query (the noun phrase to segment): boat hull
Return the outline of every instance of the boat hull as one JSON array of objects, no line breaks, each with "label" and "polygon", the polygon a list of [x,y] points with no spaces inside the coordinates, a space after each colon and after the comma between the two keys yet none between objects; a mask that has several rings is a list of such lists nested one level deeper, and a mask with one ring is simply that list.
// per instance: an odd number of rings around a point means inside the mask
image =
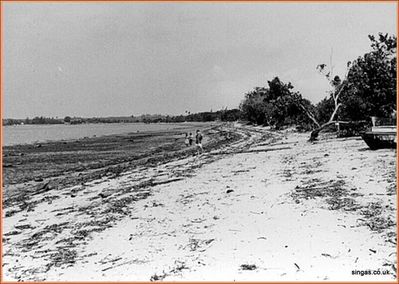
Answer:
[{"label": "boat hull", "polygon": [[363,139],[370,148],[370,149],[374,150],[386,148],[396,149],[396,143],[397,145],[396,132],[385,133],[367,132],[362,134]]}]

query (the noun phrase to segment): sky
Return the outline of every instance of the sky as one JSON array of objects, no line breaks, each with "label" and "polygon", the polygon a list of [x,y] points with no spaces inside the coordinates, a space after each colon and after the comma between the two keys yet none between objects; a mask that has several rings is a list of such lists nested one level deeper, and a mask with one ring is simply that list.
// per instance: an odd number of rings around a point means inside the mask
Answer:
[{"label": "sky", "polygon": [[150,3],[134,2],[104,3],[51,3],[3,2],[3,118],[22,118],[38,116],[63,117],[67,115],[84,117],[137,115],[146,113],[153,114],[183,114],[187,111],[196,112],[238,107],[245,94],[257,86],[266,86],[268,81],[277,76],[284,82],[289,82],[306,98],[316,103],[325,97],[329,88],[327,80],[317,72],[316,66],[321,63],[333,63],[334,73],[341,76],[345,73],[346,63],[371,50],[368,35],[382,32],[396,35],[396,3],[391,2],[373,3],[254,3],[196,3],[190,2],[176,3]]}]

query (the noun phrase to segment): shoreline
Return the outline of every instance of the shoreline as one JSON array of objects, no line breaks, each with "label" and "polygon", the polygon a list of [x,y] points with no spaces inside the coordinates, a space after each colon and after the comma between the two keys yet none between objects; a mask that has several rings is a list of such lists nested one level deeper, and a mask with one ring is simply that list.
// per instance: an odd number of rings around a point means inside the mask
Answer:
[{"label": "shoreline", "polygon": [[[28,204],[21,203],[5,208],[4,231],[4,272],[8,280],[61,280],[92,281],[100,278],[110,281],[149,281],[270,280],[294,281],[299,280],[365,280],[359,275],[351,275],[350,269],[387,269],[391,275],[382,275],[366,280],[392,280],[396,273],[396,152],[392,150],[369,151],[363,141],[358,138],[324,139],[312,144],[307,141],[308,135],[288,131],[270,132],[261,127],[238,126],[234,128],[241,138],[208,151],[199,158],[190,155],[125,171],[116,176],[111,175],[70,187],[54,189],[30,196]],[[17,206],[19,211],[7,216]]]},{"label": "shoreline", "polygon": [[[233,142],[240,138],[224,122],[223,124],[204,124],[200,128],[198,124],[190,125],[186,128],[156,131],[150,131],[93,137],[85,139],[76,139],[10,146],[3,147],[3,184],[6,199],[9,193],[31,192],[80,184],[98,179],[104,176],[117,176],[126,171],[139,167],[167,162],[174,159],[182,158],[195,153],[195,145],[187,148],[184,144],[184,131],[193,131],[197,128],[202,129],[205,133],[204,147],[209,151],[221,147],[225,144]],[[8,206],[7,200],[4,205]]]}]

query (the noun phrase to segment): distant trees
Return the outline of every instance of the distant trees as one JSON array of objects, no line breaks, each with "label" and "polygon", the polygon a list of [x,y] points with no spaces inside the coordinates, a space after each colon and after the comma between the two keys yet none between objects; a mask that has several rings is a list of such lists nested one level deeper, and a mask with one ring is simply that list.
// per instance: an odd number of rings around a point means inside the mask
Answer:
[{"label": "distant trees", "polygon": [[32,119],[28,118],[24,119],[3,119],[3,125],[32,124],[59,124],[68,123],[72,124],[91,123],[168,123],[193,122],[225,121],[234,121],[239,120],[242,112],[238,109],[229,109],[225,108],[214,112],[214,111],[194,113],[187,111],[184,113],[187,115],[174,115],[176,116],[157,114],[145,114],[138,116],[133,115],[124,117],[95,117],[89,118],[73,117],[67,116],[62,119],[58,118],[36,117]]},{"label": "distant trees", "polygon": [[185,111],[185,115],[177,115],[173,116],[156,114],[158,115],[149,115],[149,114],[137,116],[138,117],[131,116],[134,122],[155,123],[163,122],[164,123],[194,122],[199,122],[222,121],[235,121],[239,119],[241,115],[240,110],[236,109],[230,109],[225,108],[217,111],[213,111],[193,113],[189,111]]},{"label": "distant trees", "polygon": [[41,116],[39,117],[35,117],[32,119],[27,119],[25,120],[25,124],[61,124],[63,123],[61,119],[45,117]]}]

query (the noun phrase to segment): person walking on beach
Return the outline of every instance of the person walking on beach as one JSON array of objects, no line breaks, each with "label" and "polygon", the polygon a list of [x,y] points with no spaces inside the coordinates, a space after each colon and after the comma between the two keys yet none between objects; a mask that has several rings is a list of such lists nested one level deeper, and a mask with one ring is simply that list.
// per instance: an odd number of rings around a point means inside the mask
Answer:
[{"label": "person walking on beach", "polygon": [[186,132],[186,138],[184,138],[184,145],[185,143],[187,147],[190,146],[190,140],[188,138],[188,132]]},{"label": "person walking on beach", "polygon": [[187,132],[185,135],[185,144],[188,148],[189,144],[189,135]]},{"label": "person walking on beach", "polygon": [[202,139],[203,137],[199,129],[198,131],[197,129],[196,134],[196,143],[197,153],[198,155],[202,154],[203,150],[202,143]]},{"label": "person walking on beach", "polygon": [[189,133],[189,138],[188,136],[189,141],[189,145],[191,146],[193,142],[193,134],[191,133]]}]

